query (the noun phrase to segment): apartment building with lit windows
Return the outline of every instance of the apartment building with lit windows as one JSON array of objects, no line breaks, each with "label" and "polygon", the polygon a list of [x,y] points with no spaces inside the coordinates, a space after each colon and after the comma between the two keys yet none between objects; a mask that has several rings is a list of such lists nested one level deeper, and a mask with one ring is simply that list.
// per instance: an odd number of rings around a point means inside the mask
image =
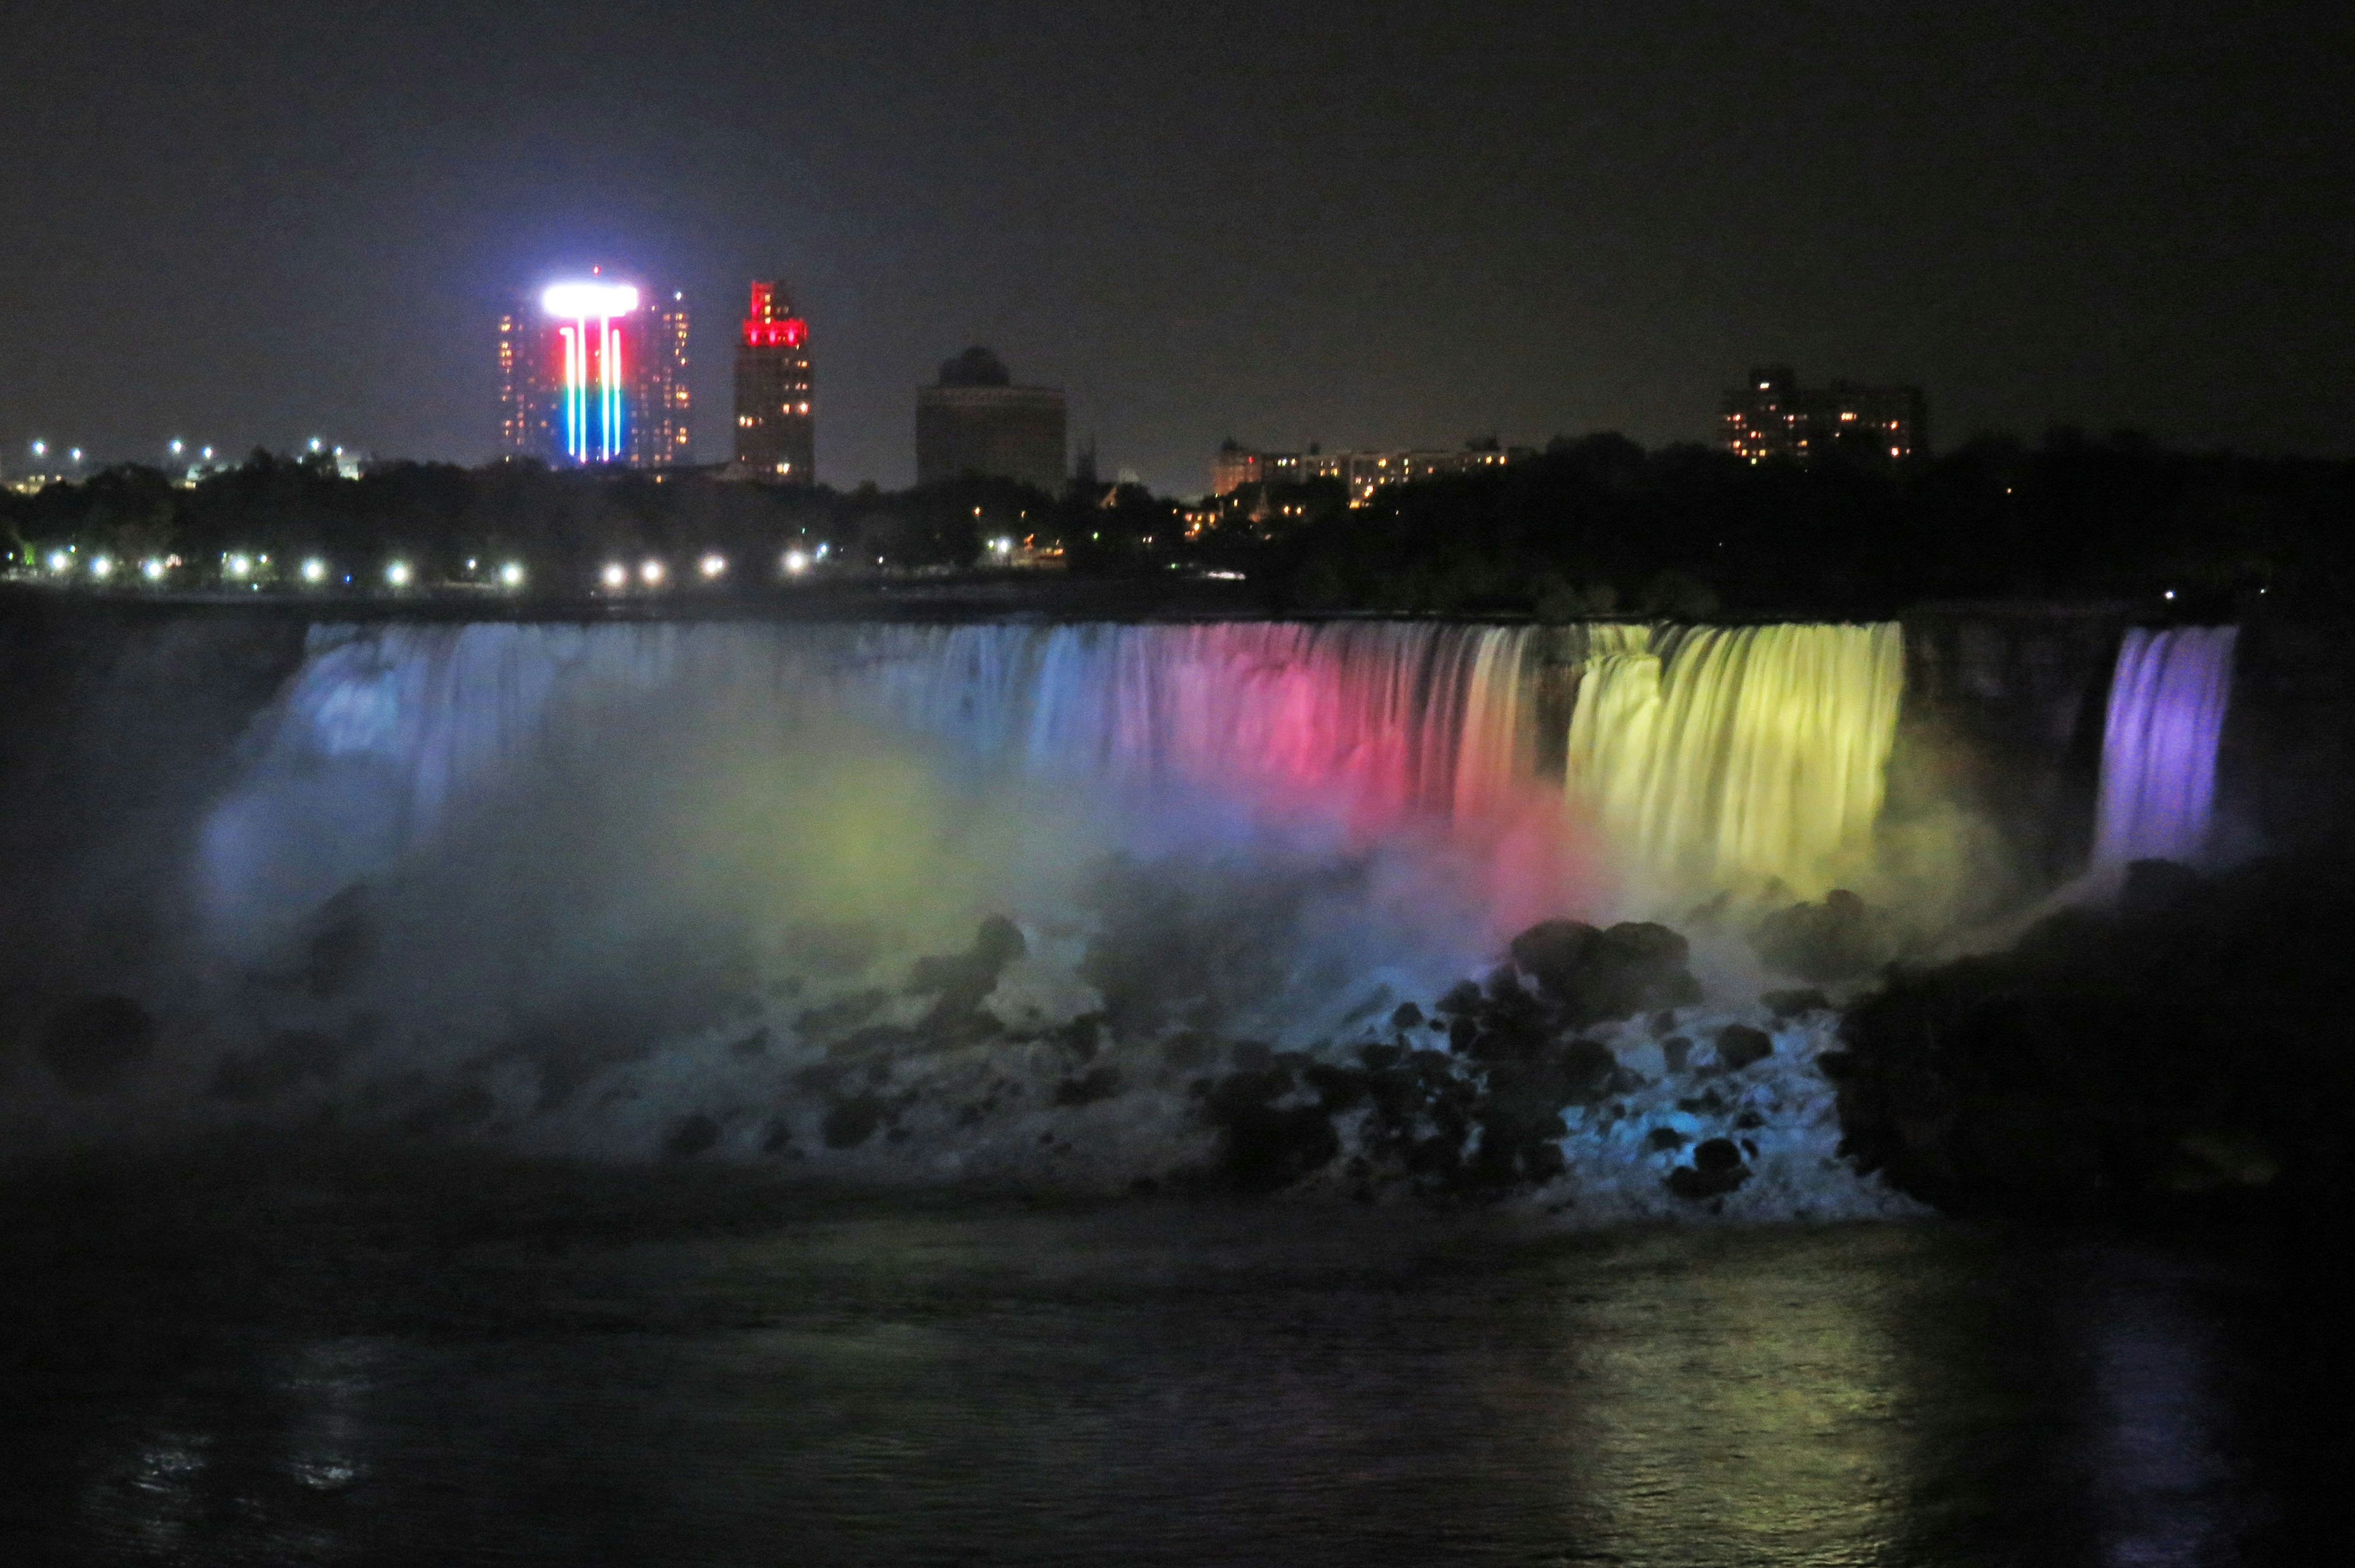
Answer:
[{"label": "apartment building with lit windows", "polygon": [[808,326],[797,313],[783,281],[761,281],[751,283],[750,303],[736,351],[734,459],[738,469],[748,477],[788,484],[815,484],[814,383]]},{"label": "apartment building with lit windows", "polygon": [[1475,442],[1460,449],[1323,452],[1314,444],[1305,453],[1263,452],[1243,446],[1230,439],[1212,458],[1212,496],[1226,496],[1250,485],[1285,485],[1321,480],[1340,482],[1352,507],[1366,506],[1381,487],[1501,467],[1530,454],[1529,448],[1507,449],[1491,441]]},{"label": "apartment building with lit windows", "polygon": [[1744,387],[1726,393],[1721,409],[1721,442],[1728,452],[1753,463],[1780,459],[1802,463],[1830,456],[1885,464],[1928,454],[1928,420],[1924,394],[1917,386],[1865,387],[1837,380],[1823,388],[1801,388],[1789,366],[1769,366],[1753,369]]},{"label": "apartment building with lit windows", "polygon": [[669,466],[691,462],[691,394],[687,378],[689,322],[682,293],[613,279],[595,269],[589,277],[555,283],[517,301],[498,317],[499,451],[503,456],[537,458],[554,465]]}]

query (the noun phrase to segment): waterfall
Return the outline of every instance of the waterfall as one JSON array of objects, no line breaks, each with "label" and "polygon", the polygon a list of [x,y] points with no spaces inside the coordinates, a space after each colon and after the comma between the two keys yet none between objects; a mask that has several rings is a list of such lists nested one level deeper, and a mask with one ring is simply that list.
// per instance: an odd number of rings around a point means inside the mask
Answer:
[{"label": "waterfall", "polygon": [[2097,866],[2117,866],[2140,858],[2196,861],[2207,847],[2212,808],[2218,745],[2229,702],[2236,626],[2128,629],[2117,656],[2107,709],[2094,859]]},{"label": "waterfall", "polygon": [[1678,894],[1778,880],[1797,893],[1819,892],[1866,848],[1881,807],[1902,683],[1902,632],[1894,623],[1868,625],[1678,626],[1602,625],[1590,628],[1585,666],[1569,736],[1567,787],[1627,864],[1659,891]]},{"label": "waterfall", "polygon": [[[1870,841],[1902,678],[1896,625],[1593,626],[1559,629],[1348,621],[1179,624],[395,624],[315,630],[305,663],[256,733],[245,778],[208,826],[202,880],[216,912],[235,925],[300,909],[432,846],[457,816],[517,811],[518,779],[559,804],[581,788],[618,787],[618,765],[645,791],[734,745],[749,760],[915,745],[927,760],[909,764],[975,800],[1054,788],[1119,842],[1164,847],[1278,830],[1332,848],[1423,842],[1460,863],[1455,876],[1497,926],[1573,909],[1601,913],[1572,849],[1592,824],[1643,901],[1780,880],[1797,892],[1817,892]],[[1566,737],[1569,801],[1540,774],[1540,686],[1563,664],[1582,671]]]},{"label": "waterfall", "polygon": [[1407,830],[1476,836],[1533,794],[1534,714],[1523,695],[1527,628],[1352,622],[1129,625],[671,624],[598,626],[406,624],[315,630],[304,665],[259,729],[245,781],[208,826],[203,878],[216,912],[240,920],[301,907],[432,844],[453,816],[521,776],[566,768],[593,779],[605,757],[640,756],[687,713],[752,715],[772,751],[808,745],[811,724],[863,725],[879,744],[900,735],[968,778],[1024,778],[1124,795],[1147,815],[1321,825],[1361,844]]}]

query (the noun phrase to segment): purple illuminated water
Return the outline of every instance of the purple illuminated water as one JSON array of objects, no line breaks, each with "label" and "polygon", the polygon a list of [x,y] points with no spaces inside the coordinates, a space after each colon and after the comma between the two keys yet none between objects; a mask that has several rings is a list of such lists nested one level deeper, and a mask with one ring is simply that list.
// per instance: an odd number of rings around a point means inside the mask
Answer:
[{"label": "purple illuminated water", "polygon": [[2094,860],[2096,865],[2121,865],[2141,858],[2196,861],[2208,847],[2212,815],[2218,744],[2229,701],[2237,626],[2129,629],[2118,655],[2108,704]]}]

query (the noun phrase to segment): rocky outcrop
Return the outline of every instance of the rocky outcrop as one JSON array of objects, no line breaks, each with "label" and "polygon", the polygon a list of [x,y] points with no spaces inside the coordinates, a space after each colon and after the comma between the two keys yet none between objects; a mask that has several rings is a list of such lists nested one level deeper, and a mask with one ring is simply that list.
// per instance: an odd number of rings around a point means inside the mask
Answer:
[{"label": "rocky outcrop", "polygon": [[1842,1020],[1842,1049],[1823,1062],[1836,1081],[1846,1149],[1862,1168],[1951,1213],[2030,1216],[2183,1213],[2341,1192],[2348,1178],[2345,1108],[2355,1083],[2355,1055],[2344,1048],[2345,932],[2355,929],[2355,868],[2341,860],[2264,861],[2211,879],[2161,862],[2137,863],[2113,908],[2064,910],[2036,925],[2009,951],[1892,975],[1884,988],[1851,1005]]}]

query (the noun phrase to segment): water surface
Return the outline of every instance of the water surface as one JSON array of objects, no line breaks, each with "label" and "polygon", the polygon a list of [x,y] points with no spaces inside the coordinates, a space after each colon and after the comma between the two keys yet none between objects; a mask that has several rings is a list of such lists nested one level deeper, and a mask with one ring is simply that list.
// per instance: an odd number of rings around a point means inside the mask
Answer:
[{"label": "water surface", "polygon": [[0,1428],[0,1537],[23,1563],[2187,1563],[2296,1561],[2326,1483],[2311,1317],[2261,1257],[2075,1236],[2009,1236],[1936,1223],[1540,1236],[1497,1217],[1146,1200],[1088,1208],[966,1200],[819,1198],[725,1173],[667,1176],[405,1163],[328,1168],[251,1154],[223,1166],[16,1179],[0,1208],[16,1259],[0,1290],[9,1333]]}]

